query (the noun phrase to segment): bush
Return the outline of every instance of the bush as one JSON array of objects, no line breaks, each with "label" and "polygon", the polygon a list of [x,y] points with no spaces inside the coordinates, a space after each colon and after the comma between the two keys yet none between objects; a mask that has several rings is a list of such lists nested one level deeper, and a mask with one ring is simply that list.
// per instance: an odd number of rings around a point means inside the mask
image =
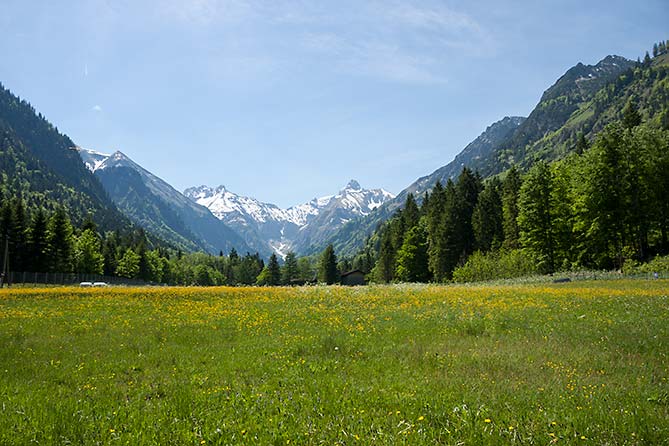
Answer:
[{"label": "bush", "polygon": [[453,280],[460,283],[465,282],[486,281],[490,280],[511,278],[532,275],[538,273],[536,263],[526,254],[520,250],[509,250],[511,251],[494,252],[486,253],[476,252],[471,256],[463,266],[456,268],[453,274]]},{"label": "bush", "polygon": [[666,274],[669,273],[669,256],[658,256],[649,262],[645,263],[640,263],[630,260],[631,261],[626,261],[623,267],[623,272],[628,275],[641,274],[662,273]]}]

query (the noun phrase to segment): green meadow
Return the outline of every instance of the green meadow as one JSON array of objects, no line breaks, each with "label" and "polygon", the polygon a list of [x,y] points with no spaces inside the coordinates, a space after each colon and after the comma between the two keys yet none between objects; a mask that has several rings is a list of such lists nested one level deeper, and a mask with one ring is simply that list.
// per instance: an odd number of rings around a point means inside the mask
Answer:
[{"label": "green meadow", "polygon": [[669,444],[669,281],[617,280],[556,284],[456,286],[397,285],[360,287],[250,288],[213,288],[5,289],[0,292],[0,445],[156,445],[294,445],[574,444],[613,445]]}]

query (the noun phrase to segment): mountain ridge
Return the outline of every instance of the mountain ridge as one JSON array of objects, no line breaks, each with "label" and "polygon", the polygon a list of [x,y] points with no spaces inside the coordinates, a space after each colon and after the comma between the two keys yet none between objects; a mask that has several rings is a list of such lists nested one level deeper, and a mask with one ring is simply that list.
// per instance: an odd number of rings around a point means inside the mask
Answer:
[{"label": "mountain ridge", "polygon": [[284,209],[272,204],[231,192],[223,186],[214,187],[202,186],[187,188],[184,192],[185,196],[210,209],[212,213],[242,235],[251,246],[268,246],[283,257],[289,249],[301,254],[306,249],[313,239],[321,240],[350,220],[355,217],[368,214],[394,196],[389,192],[382,189],[363,189],[357,181],[352,180],[336,194],[315,198],[307,202]]},{"label": "mountain ridge", "polygon": [[206,208],[190,200],[166,182],[135,162],[121,151],[116,151],[111,154],[106,154],[92,150],[77,147],[83,164],[97,176],[116,205],[134,222],[173,243],[179,247],[190,251],[203,250],[213,254],[223,251],[229,252],[233,247],[240,252],[250,251],[250,249],[237,234],[218,219]]},{"label": "mountain ridge", "polygon": [[[536,147],[547,136],[564,127],[572,116],[582,107],[595,99],[600,91],[624,73],[634,68],[636,63],[620,56],[608,55],[594,65],[587,65],[580,62],[570,68],[542,93],[539,101],[527,118],[515,117],[507,117],[491,125],[476,139],[469,144],[450,162],[436,170],[431,174],[420,178],[399,193],[396,199],[382,207],[371,215],[361,218],[345,226],[327,240],[325,244],[332,243],[341,256],[353,255],[358,250],[379,224],[388,218],[401,207],[408,193],[414,193],[420,199],[420,194],[432,187],[437,179],[442,182],[448,178],[454,178],[464,166],[479,172],[484,178],[499,174],[515,164],[525,168],[537,159],[553,159],[564,154],[567,150],[550,152]],[[510,131],[486,145],[480,156],[468,156],[475,152],[470,146],[485,139],[486,131],[498,124],[502,123],[506,119],[515,124]],[[310,253],[315,253],[322,249],[323,245],[312,247]],[[576,132],[568,134],[570,140],[575,145]]]}]

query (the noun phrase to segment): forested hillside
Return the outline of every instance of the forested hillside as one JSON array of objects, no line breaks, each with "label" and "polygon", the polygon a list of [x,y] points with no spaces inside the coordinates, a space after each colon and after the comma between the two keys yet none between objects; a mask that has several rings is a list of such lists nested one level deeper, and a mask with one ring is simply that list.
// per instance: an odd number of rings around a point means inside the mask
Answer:
[{"label": "forested hillside", "polygon": [[[416,184],[423,184],[422,191],[431,189],[438,180],[444,184],[447,178],[436,174],[441,171],[450,173],[450,179],[465,166],[478,172],[484,178],[503,173],[514,165],[524,171],[540,160],[549,161],[559,159],[589,143],[608,124],[620,120],[624,106],[631,101],[635,102],[642,117],[651,126],[660,127],[669,125],[669,57],[664,46],[658,45],[655,57],[647,55],[643,61],[633,62],[617,56],[608,56],[594,66],[578,64],[570,69],[545,91],[537,105],[528,117],[502,138],[494,140],[494,145],[477,157],[463,157],[467,148],[452,162],[441,168],[431,175],[420,179],[398,195],[398,199],[405,200],[407,192],[416,192]],[[329,240],[340,254],[351,256],[360,248],[378,225],[392,215],[393,208],[389,205],[364,218],[351,222]],[[420,194],[415,197],[420,202]],[[400,203],[392,203],[396,208]]]},{"label": "forested hillside", "polygon": [[[583,130],[564,153],[552,146],[548,150],[526,153],[523,159],[531,167],[513,165],[504,175],[485,178],[465,166],[456,182],[438,183],[419,205],[413,195],[408,195],[402,209],[376,231],[352,262],[354,266],[370,272],[373,278],[380,281],[439,281],[477,277],[484,264],[492,276],[550,273],[582,268],[605,269],[621,269],[669,253],[669,123],[667,119],[669,86],[665,44],[661,50],[601,89],[584,107],[597,109],[590,120],[581,120],[581,129],[589,128],[587,135]],[[556,145],[558,136],[571,131],[563,126],[560,131],[552,133]]]},{"label": "forested hillside", "polygon": [[115,207],[96,178],[86,169],[74,148],[75,144],[66,136],[62,134],[27,102],[22,100],[0,85],[0,188],[3,197],[21,197],[28,210],[39,209],[52,210],[60,206],[65,207],[75,222],[80,223],[90,214],[95,222],[105,230],[129,228],[131,224]]}]

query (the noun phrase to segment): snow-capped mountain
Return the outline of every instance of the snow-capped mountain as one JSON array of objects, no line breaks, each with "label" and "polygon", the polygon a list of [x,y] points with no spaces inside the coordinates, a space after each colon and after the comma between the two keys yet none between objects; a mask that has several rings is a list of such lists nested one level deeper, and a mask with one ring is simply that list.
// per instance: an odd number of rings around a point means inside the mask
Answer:
[{"label": "snow-capped mountain", "polygon": [[274,251],[283,256],[290,250],[301,253],[307,244],[331,234],[351,219],[369,214],[373,210],[394,197],[391,193],[381,189],[368,190],[361,187],[357,181],[352,180],[338,194],[314,199],[306,203],[283,209],[273,204],[265,203],[253,198],[238,195],[221,186],[214,188],[206,186],[193,187],[185,190],[184,195],[201,205],[209,208],[212,213],[243,236],[246,242],[253,247],[268,246]]},{"label": "snow-capped mountain", "polygon": [[94,173],[101,166],[104,161],[110,157],[110,155],[99,152],[93,150],[77,147],[80,156],[85,165],[90,171]]},{"label": "snow-capped mountain", "polygon": [[[233,247],[240,251],[250,249],[237,234],[218,219],[205,207],[198,204],[187,198],[163,180],[145,169],[118,150],[112,154],[106,154],[92,150],[76,147],[85,166],[98,177],[108,195],[122,212],[137,224],[176,246],[189,250],[204,250],[214,254],[222,250],[227,252]],[[259,251],[265,255],[269,250]]]}]

